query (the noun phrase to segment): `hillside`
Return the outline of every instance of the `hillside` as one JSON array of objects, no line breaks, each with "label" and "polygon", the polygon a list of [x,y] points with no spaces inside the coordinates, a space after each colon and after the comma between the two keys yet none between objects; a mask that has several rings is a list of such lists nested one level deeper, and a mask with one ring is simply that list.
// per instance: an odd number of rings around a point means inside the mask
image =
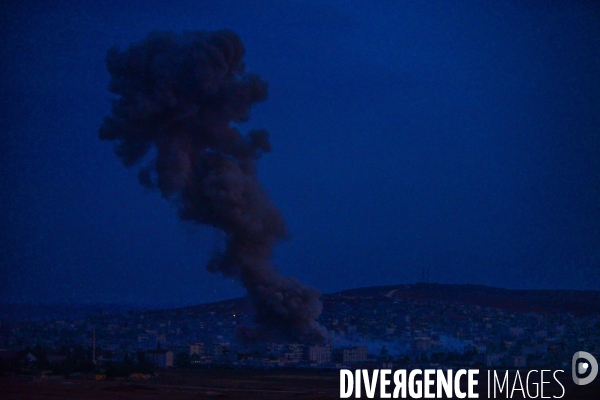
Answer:
[{"label": "hillside", "polygon": [[338,293],[323,296],[325,300],[341,296],[346,297],[367,298],[386,297],[396,299],[419,301],[435,300],[484,307],[496,308],[512,312],[569,313],[578,316],[583,316],[600,313],[600,291],[552,290],[516,290],[490,287],[481,285],[422,283],[417,284],[369,287],[346,290]]},{"label": "hillside", "polygon": [[[343,301],[349,304],[367,301],[376,301],[404,300],[424,302],[435,301],[500,309],[509,312],[532,312],[556,314],[569,313],[579,317],[600,313],[600,291],[552,290],[516,290],[490,287],[481,285],[457,284],[418,283],[410,284],[356,288],[323,295],[324,312],[328,312],[330,307],[336,308],[337,303]],[[84,318],[106,314],[121,314],[127,312],[140,313],[143,309],[134,307],[110,305],[76,306],[72,305],[41,305],[5,304],[0,306],[0,319],[6,322],[15,321],[47,320],[65,318]],[[148,315],[160,315],[166,312],[179,315],[213,312],[218,314],[222,313],[237,312],[243,315],[252,314],[252,307],[247,298],[236,298],[216,302],[169,309],[147,309],[143,312]]]}]

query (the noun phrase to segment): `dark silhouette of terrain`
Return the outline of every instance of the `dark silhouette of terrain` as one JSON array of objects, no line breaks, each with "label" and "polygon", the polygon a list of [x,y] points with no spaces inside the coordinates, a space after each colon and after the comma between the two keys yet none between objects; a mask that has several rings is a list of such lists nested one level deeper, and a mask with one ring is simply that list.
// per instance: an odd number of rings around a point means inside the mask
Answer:
[{"label": "dark silhouette of terrain", "polygon": [[600,313],[600,291],[558,290],[519,290],[490,287],[481,285],[459,284],[418,283],[401,285],[369,287],[346,290],[335,294],[323,296],[324,300],[336,296],[362,298],[370,297],[372,298],[384,296],[391,298],[418,301],[439,301],[452,302],[469,305],[501,309],[510,312],[562,313],[569,313],[580,317]]},{"label": "dark silhouette of terrain", "polygon": [[[330,294],[325,294],[321,297],[326,312],[329,305],[333,305],[341,300],[349,304],[367,299],[386,301],[395,299],[417,301],[439,301],[500,309],[505,311],[522,313],[526,312],[547,313],[551,314],[568,313],[581,317],[600,313],[600,290],[521,290],[498,288],[481,285],[460,284],[417,283],[409,284],[356,288]],[[163,308],[153,310],[149,307],[139,307],[96,305],[84,306],[8,304],[0,305],[0,317],[6,321],[31,320],[42,320],[52,318],[78,317],[83,318],[89,315],[96,315],[105,309],[111,314],[131,310],[140,311],[145,308],[145,314],[159,314],[167,310]],[[233,310],[252,313],[252,304],[245,298],[236,298],[211,303],[168,309],[186,313],[214,311],[218,312]]]}]

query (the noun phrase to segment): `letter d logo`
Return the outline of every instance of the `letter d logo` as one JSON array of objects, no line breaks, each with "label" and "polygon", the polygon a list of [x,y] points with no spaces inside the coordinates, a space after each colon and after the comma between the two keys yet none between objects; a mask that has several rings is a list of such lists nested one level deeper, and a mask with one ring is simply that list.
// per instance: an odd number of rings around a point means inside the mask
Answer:
[{"label": "letter d logo", "polygon": [[[596,360],[593,355],[587,352],[583,351],[578,351],[573,355],[572,362],[572,377],[576,385],[586,385],[590,383],[594,380],[598,373],[598,364]],[[584,378],[579,378],[577,373],[584,374],[591,366],[591,370],[588,376]],[[584,362],[578,363],[577,361],[581,358],[585,359],[588,362]]]}]

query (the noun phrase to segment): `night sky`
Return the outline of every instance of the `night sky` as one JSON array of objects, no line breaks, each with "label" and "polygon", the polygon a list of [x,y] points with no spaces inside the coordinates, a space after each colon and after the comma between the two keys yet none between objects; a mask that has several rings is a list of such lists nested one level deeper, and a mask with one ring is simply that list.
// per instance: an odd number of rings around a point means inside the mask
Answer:
[{"label": "night sky", "polygon": [[590,1],[411,2],[289,1],[176,1],[169,2],[109,1],[3,1],[0,11],[1,104],[0,121],[0,302],[116,303],[155,306],[189,305],[244,295],[240,284],[209,273],[204,267],[221,236],[210,228],[179,222],[175,208],[158,194],[141,187],[136,169],[125,169],[113,152],[113,144],[98,139],[98,129],[110,109],[109,76],[105,66],[106,51],[115,44],[124,48],[156,29],[173,31],[231,29],[239,34],[246,48],[247,71],[254,72],[269,83],[269,99],[252,108],[250,121],[239,126],[241,131],[264,127],[270,134],[273,151],[259,161],[258,177],[289,225],[290,239],[276,248],[275,262],[283,275],[291,275],[325,293],[356,287],[418,282],[425,267],[431,282],[480,284],[507,288],[600,289],[600,4]]}]

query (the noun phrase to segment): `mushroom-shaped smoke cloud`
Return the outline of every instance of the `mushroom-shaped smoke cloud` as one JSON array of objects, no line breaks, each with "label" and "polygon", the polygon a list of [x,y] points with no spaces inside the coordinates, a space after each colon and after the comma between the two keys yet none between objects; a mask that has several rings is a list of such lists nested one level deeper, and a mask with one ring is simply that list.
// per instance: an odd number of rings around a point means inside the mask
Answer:
[{"label": "mushroom-shaped smoke cloud", "polygon": [[141,165],[139,179],[144,186],[160,191],[161,195],[176,204],[181,219],[215,227],[225,232],[227,239],[225,250],[213,257],[208,266],[209,270],[240,281],[246,289],[255,309],[259,330],[252,335],[268,338],[278,337],[290,340],[319,341],[324,337],[324,330],[316,321],[322,310],[318,292],[292,278],[280,276],[271,260],[274,245],[288,235],[285,224],[279,211],[271,202],[256,178],[256,162],[263,153],[271,150],[267,131],[254,129],[244,136],[230,123],[248,121],[250,106],[267,98],[267,84],[254,74],[246,73],[242,60],[245,51],[240,39],[234,32],[222,30],[215,32],[187,32],[180,35],[170,32],[153,32],[144,40],[123,51],[111,47],[105,61],[111,77],[109,90],[118,96],[113,101],[111,114],[106,117],[99,131],[100,139],[116,141],[116,153],[126,167]]}]

